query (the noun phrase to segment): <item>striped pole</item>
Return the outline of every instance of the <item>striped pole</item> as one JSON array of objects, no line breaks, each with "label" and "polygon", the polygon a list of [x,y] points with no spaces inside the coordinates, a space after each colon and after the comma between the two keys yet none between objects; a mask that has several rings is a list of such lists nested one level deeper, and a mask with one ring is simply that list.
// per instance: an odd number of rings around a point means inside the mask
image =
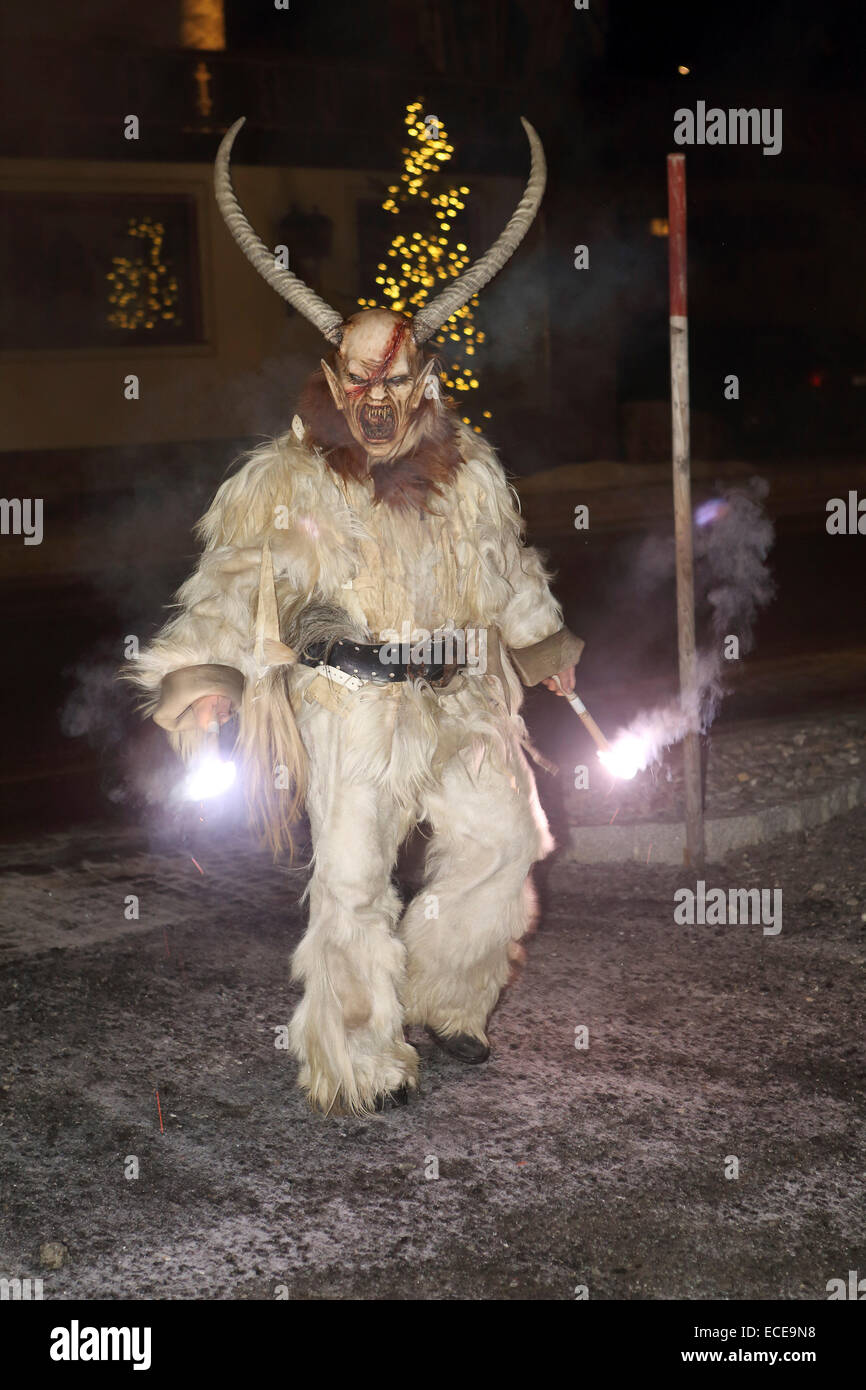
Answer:
[{"label": "striped pole", "polygon": [[669,246],[670,343],[673,452],[672,456],[676,554],[676,575],[680,695],[683,708],[693,714],[693,727],[684,739],[684,770],[686,841],[685,862],[692,868],[703,869],[705,853],[699,732],[697,727],[698,690],[695,636],[692,524],[690,473],[690,437],[687,294],[686,197],[685,156],[681,154],[667,155]]}]

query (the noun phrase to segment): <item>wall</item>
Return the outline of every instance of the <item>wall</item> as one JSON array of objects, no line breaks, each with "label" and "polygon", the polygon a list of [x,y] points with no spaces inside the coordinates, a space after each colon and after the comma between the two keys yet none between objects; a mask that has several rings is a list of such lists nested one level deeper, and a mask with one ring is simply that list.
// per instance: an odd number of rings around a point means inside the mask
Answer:
[{"label": "wall", "polygon": [[[211,165],[59,161],[0,160],[0,193],[4,188],[97,191],[185,192],[196,196],[198,214],[205,344],[201,345],[3,353],[0,379],[3,450],[69,449],[233,437],[289,426],[294,393],[322,355],[326,344],[314,328],[289,310],[244,259],[224,227],[213,198]],[[235,169],[235,186],[248,217],[267,241],[293,201],[306,211],[315,206],[333,221],[332,253],[322,263],[320,293],[341,312],[352,313],[358,293],[374,287],[359,285],[356,204],[375,196],[379,182],[394,176],[390,172],[243,167]],[[481,230],[500,229],[520,195],[517,180],[474,178],[472,191],[483,211]],[[122,380],[132,372],[141,378],[141,399],[125,401]]]}]

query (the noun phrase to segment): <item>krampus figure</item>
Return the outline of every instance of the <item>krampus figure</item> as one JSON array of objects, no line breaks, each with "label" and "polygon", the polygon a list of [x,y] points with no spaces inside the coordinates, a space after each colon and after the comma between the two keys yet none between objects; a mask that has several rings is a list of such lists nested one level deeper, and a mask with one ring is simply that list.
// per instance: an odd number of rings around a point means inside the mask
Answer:
[{"label": "krampus figure", "polygon": [[[571,688],[582,643],[567,631],[538,553],[524,545],[516,502],[491,447],[461,423],[440,391],[435,359],[426,360],[421,345],[502,268],[534,220],[546,180],[543,151],[535,131],[524,121],[533,160],[525,195],[494,247],[412,318],[371,309],[344,318],[280,265],[248,224],[231,187],[228,158],[241,121],[226,134],[216,161],[216,198],[231,233],[252,264],[285,299],[318,327],[335,349],[308,383],[289,432],[256,450],[220,488],[198,527],[204,547],[197,569],[178,593],[178,611],[137,663],[134,678],[147,694],[147,708],[186,758],[194,757],[208,726],[238,714],[238,749],[262,827],[275,848],[286,842],[301,804],[308,812],[314,848],[308,931],[294,955],[293,972],[305,990],[290,1027],[301,1087],[322,1111],[363,1113],[406,1098],[417,1085],[419,1056],[404,1038],[404,1025],[425,1025],[445,1052],[471,1064],[488,1058],[487,1024],[533,914],[529,869],[552,845],[524,749],[520,682]],[[424,889],[404,909],[391,879],[400,844],[423,821],[428,831]]]}]

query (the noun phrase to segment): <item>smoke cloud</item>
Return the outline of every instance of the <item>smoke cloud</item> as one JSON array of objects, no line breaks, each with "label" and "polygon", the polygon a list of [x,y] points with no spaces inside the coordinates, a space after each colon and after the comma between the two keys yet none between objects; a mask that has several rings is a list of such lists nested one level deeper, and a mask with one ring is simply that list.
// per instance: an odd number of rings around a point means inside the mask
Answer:
[{"label": "smoke cloud", "polygon": [[[746,487],[723,490],[696,509],[693,532],[695,575],[697,640],[696,687],[665,705],[638,714],[618,736],[641,740],[644,767],[657,760],[666,748],[682,740],[689,731],[705,732],[711,725],[729,688],[728,672],[735,664],[725,657],[726,639],[736,637],[739,658],[753,649],[755,624],[760,611],[774,598],[775,586],[767,561],[774,541],[774,527],[763,506],[769,487],[764,479],[753,478]],[[648,590],[671,577],[676,569],[673,541],[651,536],[644,545],[639,564]]]}]

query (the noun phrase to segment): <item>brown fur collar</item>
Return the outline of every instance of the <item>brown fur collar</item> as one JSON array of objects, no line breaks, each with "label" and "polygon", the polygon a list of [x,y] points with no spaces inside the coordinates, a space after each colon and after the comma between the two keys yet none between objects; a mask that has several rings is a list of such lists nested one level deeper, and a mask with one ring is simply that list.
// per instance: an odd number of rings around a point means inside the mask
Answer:
[{"label": "brown fur collar", "polygon": [[449,409],[437,410],[433,401],[423,400],[418,412],[425,427],[421,439],[409,453],[391,462],[376,464],[368,470],[366,454],[352,437],[342,414],[335,406],[323,372],[319,369],[308,380],[301,394],[299,412],[307,430],[309,442],[323,453],[329,466],[341,477],[362,481],[368,477],[373,481],[375,501],[397,510],[429,511],[432,498],[443,496],[462,464],[453,417]]}]

